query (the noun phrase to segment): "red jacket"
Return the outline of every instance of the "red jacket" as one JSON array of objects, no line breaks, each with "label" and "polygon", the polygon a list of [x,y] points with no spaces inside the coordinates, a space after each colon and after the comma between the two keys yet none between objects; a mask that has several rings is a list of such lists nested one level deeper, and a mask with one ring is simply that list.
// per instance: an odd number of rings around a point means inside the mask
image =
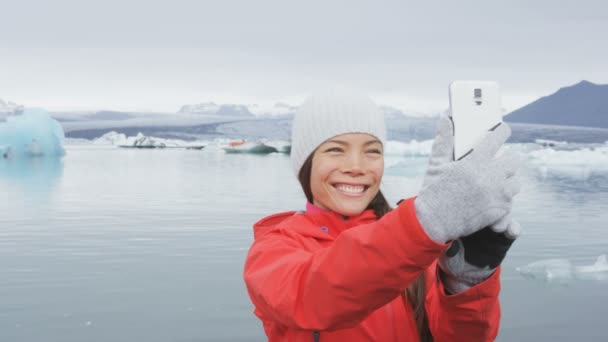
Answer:
[{"label": "red jacket", "polygon": [[500,317],[498,296],[500,288],[499,271],[482,283],[455,295],[446,295],[437,274],[437,259],[448,245],[438,244],[429,238],[416,219],[413,198],[403,202],[379,220],[370,209],[357,216],[346,218],[333,212],[305,213],[286,212],[267,217],[254,224],[255,240],[251,247],[245,264],[244,277],[257,316],[261,319],[269,341],[419,341],[411,305],[403,300],[402,292],[424,271],[428,291],[425,302],[430,329],[435,341],[493,341],[497,335]]}]

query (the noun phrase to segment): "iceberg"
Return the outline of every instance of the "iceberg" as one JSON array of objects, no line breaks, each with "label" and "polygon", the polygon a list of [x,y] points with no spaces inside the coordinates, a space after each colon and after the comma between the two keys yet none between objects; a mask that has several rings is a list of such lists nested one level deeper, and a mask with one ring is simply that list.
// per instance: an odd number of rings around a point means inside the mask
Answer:
[{"label": "iceberg", "polygon": [[153,149],[151,148],[179,148],[201,150],[209,143],[202,141],[194,141],[190,142],[181,140],[172,139],[168,139],[146,136],[140,132],[135,136],[128,137],[126,134],[114,131],[110,131],[92,141],[92,145],[112,146],[116,146],[124,148]]},{"label": "iceberg", "polygon": [[111,131],[93,140],[93,144],[98,145],[118,145],[125,144],[127,140],[127,136],[125,134],[116,132],[117,131]]},{"label": "iceberg", "polygon": [[63,146],[65,137],[63,129],[60,124],[45,111],[41,109],[36,109],[26,108],[21,114],[8,116],[5,122],[0,122],[0,159],[7,159],[27,157],[52,156],[61,156],[65,154]]},{"label": "iceberg", "polygon": [[413,140],[408,143],[398,141],[394,141],[390,140],[392,141],[387,141],[385,151],[385,155],[411,156],[414,157],[426,157],[430,156],[433,143],[433,140],[429,140],[421,141]]},{"label": "iceberg", "polygon": [[150,137],[145,136],[141,133],[137,133],[139,134],[133,139],[128,139],[118,144],[119,147],[128,148],[166,148],[167,144],[163,141]]},{"label": "iceberg", "polygon": [[528,153],[531,165],[535,166],[540,172],[543,177],[553,174],[585,179],[589,178],[592,174],[604,174],[608,173],[608,145],[601,145],[599,146],[588,146],[572,150],[560,150],[552,148],[546,148],[532,151]]},{"label": "iceberg", "polygon": [[521,267],[517,267],[516,271],[526,278],[538,280],[549,283],[553,282],[564,284],[576,279],[583,280],[608,280],[608,263],[606,255],[602,254],[596,260],[594,264],[590,265],[576,266],[566,259],[548,259],[537,261]]}]

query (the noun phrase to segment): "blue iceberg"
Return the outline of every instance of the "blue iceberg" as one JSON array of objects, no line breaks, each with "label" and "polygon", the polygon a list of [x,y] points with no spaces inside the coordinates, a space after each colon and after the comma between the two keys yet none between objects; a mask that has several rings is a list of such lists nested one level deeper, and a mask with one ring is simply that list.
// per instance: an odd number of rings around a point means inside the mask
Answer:
[{"label": "blue iceberg", "polygon": [[39,109],[25,109],[22,114],[9,116],[6,118],[6,122],[0,122],[0,159],[6,159],[41,156],[63,156],[65,152],[63,145],[65,137],[63,129],[59,123],[48,114],[45,110]]}]

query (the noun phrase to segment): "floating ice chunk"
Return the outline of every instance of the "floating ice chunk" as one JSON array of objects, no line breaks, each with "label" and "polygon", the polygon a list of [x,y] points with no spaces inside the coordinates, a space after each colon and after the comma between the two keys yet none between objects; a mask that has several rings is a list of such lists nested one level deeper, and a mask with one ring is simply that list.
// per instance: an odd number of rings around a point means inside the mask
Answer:
[{"label": "floating ice chunk", "polygon": [[401,142],[397,141],[389,141],[386,143],[385,152],[384,150],[385,155],[413,156],[419,157],[430,156],[433,140],[419,141],[413,140],[408,143]]},{"label": "floating ice chunk", "polygon": [[0,157],[7,159],[12,158],[40,156],[61,156],[65,153],[63,148],[64,138],[64,131],[60,124],[55,120],[45,111],[41,109],[28,109],[24,110],[21,115],[14,115],[6,117],[6,122],[0,122]]},{"label": "floating ice chunk", "polygon": [[93,143],[97,145],[118,145],[123,144],[127,141],[127,137],[125,134],[116,132],[115,131],[111,131],[107,133],[98,138],[94,139]]},{"label": "floating ice chunk", "polygon": [[202,141],[187,141],[176,139],[168,139],[146,136],[140,132],[135,136],[128,137],[125,134],[114,131],[110,131],[92,141],[93,144],[98,145],[106,145],[117,146],[127,148],[171,148],[202,149],[208,144],[208,142]]},{"label": "floating ice chunk", "polygon": [[548,148],[532,151],[528,153],[531,165],[535,166],[539,170],[543,176],[550,174],[554,174],[587,179],[591,174],[608,173],[608,146],[604,145],[588,147],[574,150],[556,150],[552,148]]},{"label": "floating ice chunk", "polygon": [[130,137],[124,140],[117,143],[118,147],[131,148],[165,148],[168,146],[164,139],[153,138],[146,136],[139,132],[138,135],[134,137]]},{"label": "floating ice chunk", "polygon": [[567,283],[574,279],[587,280],[608,280],[608,263],[605,255],[600,255],[594,264],[590,265],[578,266],[573,265],[568,259],[549,259],[537,261],[522,267],[517,267],[516,270],[523,276],[530,279],[534,279],[549,282]]},{"label": "floating ice chunk", "polygon": [[608,264],[606,255],[600,255],[594,264],[589,266],[580,266],[576,267],[576,272],[580,274],[581,273],[605,272],[608,272]]},{"label": "floating ice chunk", "polygon": [[573,278],[573,267],[570,261],[566,259],[547,259],[531,263],[525,266],[515,268],[524,278],[548,281],[568,281]]}]

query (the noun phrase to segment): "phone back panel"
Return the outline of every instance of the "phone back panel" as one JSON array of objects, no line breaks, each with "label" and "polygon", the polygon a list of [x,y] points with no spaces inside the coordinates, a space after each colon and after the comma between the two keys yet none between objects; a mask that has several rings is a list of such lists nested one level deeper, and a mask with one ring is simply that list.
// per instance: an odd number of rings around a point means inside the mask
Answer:
[{"label": "phone back panel", "polygon": [[450,106],[452,119],[454,123],[454,135],[455,159],[458,159],[469,152],[474,146],[484,135],[490,129],[502,121],[502,110],[499,85],[495,82],[487,81],[455,81],[450,84],[449,90]]}]

